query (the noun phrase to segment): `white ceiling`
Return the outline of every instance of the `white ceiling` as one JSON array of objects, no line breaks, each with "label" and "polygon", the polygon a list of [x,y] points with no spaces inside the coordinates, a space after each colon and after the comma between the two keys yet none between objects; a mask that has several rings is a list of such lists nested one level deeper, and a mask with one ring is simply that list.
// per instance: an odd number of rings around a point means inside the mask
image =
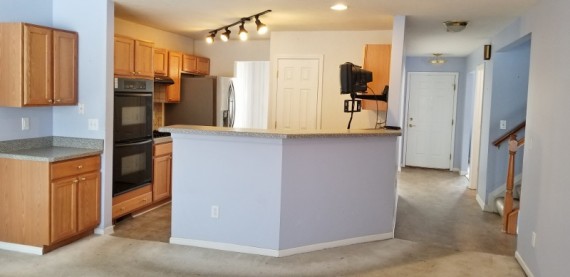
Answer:
[{"label": "white ceiling", "polygon": [[[116,16],[130,21],[198,39],[203,39],[209,31],[232,23],[240,19],[270,9],[274,11],[260,17],[261,21],[269,26],[270,30],[279,31],[363,30],[391,30],[393,15],[407,15],[406,36],[407,56],[427,56],[438,51],[446,56],[466,56],[479,46],[487,42],[486,40],[539,0],[338,0],[162,0],[114,0]],[[442,22],[448,20],[464,20],[469,21],[467,28],[461,33],[447,33]],[[329,7],[341,1],[348,5],[349,9],[343,12],[331,11]],[[246,28],[253,34],[255,23],[246,23]],[[237,36],[237,26],[230,29],[234,38]]]}]

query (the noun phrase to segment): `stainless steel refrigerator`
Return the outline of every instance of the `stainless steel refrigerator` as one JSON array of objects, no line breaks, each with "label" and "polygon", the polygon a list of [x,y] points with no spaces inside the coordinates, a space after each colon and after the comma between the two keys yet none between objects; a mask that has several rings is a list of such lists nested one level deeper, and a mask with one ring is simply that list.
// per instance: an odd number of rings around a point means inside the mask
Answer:
[{"label": "stainless steel refrigerator", "polygon": [[186,124],[191,125],[216,126],[216,88],[217,80],[215,76],[195,77],[187,75],[183,75],[181,79],[180,103],[170,103],[165,105],[165,125]]}]

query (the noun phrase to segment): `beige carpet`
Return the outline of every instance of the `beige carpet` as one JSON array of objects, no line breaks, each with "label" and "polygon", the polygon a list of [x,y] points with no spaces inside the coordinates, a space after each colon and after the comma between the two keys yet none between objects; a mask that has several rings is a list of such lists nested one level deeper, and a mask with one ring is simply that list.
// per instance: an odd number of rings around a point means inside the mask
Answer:
[{"label": "beige carpet", "polygon": [[0,250],[0,276],[525,276],[512,254],[515,246],[515,237],[502,234],[500,230],[500,218],[496,215],[482,212],[474,199],[474,192],[466,189],[466,179],[446,171],[406,168],[399,177],[399,201],[396,234],[397,239],[347,246],[280,258],[275,258],[174,245],[164,243],[169,235],[170,204],[136,218],[126,220],[115,226],[116,233],[112,236],[92,236],[56,250],[44,256],[36,256]]},{"label": "beige carpet", "polygon": [[164,243],[106,236],[92,236],[42,256],[36,256],[14,253],[0,250],[0,276],[525,276],[513,257],[472,252],[460,252],[450,249],[396,239],[337,248],[280,258],[275,258],[173,245]]}]

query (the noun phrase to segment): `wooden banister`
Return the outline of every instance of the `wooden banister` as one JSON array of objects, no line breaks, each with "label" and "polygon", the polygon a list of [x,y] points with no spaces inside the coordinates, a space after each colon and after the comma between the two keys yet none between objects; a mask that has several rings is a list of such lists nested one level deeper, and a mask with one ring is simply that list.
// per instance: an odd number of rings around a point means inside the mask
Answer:
[{"label": "wooden banister", "polygon": [[[502,222],[503,224],[502,228],[503,232],[510,234],[516,234],[516,229],[518,218],[518,209],[513,208],[513,190],[514,186],[515,164],[515,158],[517,150],[524,145],[525,139],[524,137],[518,141],[515,132],[509,136],[509,158],[506,181],[506,188],[504,202],[503,218]],[[522,127],[517,130],[521,130],[524,125]]]},{"label": "wooden banister", "polygon": [[493,145],[497,147],[499,147],[501,143],[502,143],[508,139],[513,135],[517,133],[524,128],[525,128],[526,122],[527,121],[523,121],[523,122],[519,124],[510,130],[502,136],[494,141],[493,140]]}]

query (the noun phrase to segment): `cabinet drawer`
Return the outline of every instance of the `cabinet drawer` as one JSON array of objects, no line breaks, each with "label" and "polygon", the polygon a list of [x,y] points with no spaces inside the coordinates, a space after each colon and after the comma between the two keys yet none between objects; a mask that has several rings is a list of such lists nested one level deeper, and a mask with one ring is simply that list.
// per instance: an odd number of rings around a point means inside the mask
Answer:
[{"label": "cabinet drawer", "polygon": [[148,192],[120,203],[113,205],[112,212],[112,217],[115,218],[119,216],[123,215],[152,203],[152,192]]},{"label": "cabinet drawer", "polygon": [[51,179],[53,180],[73,175],[81,174],[93,171],[100,171],[100,156],[92,156],[85,158],[81,158],[62,162],[52,163],[51,168]]},{"label": "cabinet drawer", "polygon": [[172,142],[166,142],[168,143],[163,143],[154,145],[154,155],[155,157],[158,156],[170,154],[172,153]]}]

